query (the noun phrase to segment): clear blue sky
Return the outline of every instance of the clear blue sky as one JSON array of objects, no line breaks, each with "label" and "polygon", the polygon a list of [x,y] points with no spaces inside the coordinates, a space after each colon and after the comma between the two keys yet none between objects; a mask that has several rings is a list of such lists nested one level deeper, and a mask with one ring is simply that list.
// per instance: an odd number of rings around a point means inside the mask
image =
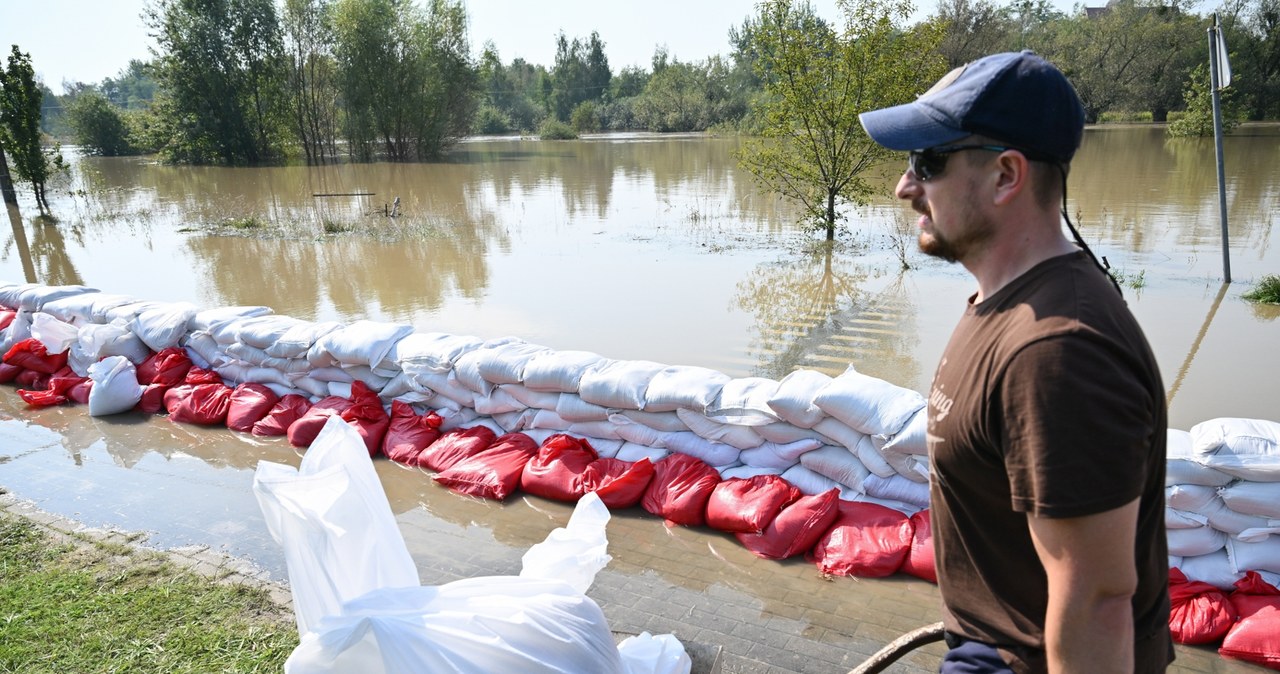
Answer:
[{"label": "clear blue sky", "polygon": [[[466,0],[473,51],[478,54],[486,39],[494,42],[504,63],[516,57],[550,66],[554,58],[554,39],[561,30],[570,38],[588,36],[593,29],[599,32],[614,72],[629,64],[647,67],[657,45],[665,45],[672,56],[688,61],[729,52],[727,31],[755,11],[755,0]],[[13,43],[31,55],[35,71],[54,92],[61,93],[63,80],[96,83],[121,71],[131,59],[149,59],[152,42],[141,15],[147,0],[0,0],[0,47],[7,56]],[[833,21],[839,16],[835,0],[810,0],[820,15]],[[918,18],[936,11],[936,0],[917,0]],[[1070,9],[1071,0],[1054,0],[1064,9]]]}]

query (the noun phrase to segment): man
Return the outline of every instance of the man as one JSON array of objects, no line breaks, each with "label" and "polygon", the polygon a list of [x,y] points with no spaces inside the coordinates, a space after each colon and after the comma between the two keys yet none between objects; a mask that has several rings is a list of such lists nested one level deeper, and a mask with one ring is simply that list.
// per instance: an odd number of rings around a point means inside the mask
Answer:
[{"label": "man", "polygon": [[889,149],[912,151],[896,192],[919,213],[919,246],[924,252],[963,264],[978,284],[936,370],[929,401],[932,521],[949,651],[941,672],[1163,672],[1174,656],[1168,628],[1167,557],[1163,500],[1167,419],[1163,387],[1152,351],[1114,284],[1073,229],[1079,247],[1064,236],[1066,173],[1083,134],[1083,108],[1073,88],[1058,70],[1032,52],[991,55],[951,72],[915,102],[862,114],[861,123],[871,138]]}]

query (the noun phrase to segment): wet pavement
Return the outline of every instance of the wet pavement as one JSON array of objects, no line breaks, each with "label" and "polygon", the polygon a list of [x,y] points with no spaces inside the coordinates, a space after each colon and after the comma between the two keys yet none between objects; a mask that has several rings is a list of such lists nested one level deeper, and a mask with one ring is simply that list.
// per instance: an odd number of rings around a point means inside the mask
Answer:
[{"label": "wet pavement", "polygon": [[[672,633],[685,642],[721,647],[721,672],[747,674],[839,674],[849,671],[896,636],[939,619],[936,587],[905,575],[884,579],[822,578],[814,565],[799,558],[778,562],[756,558],[729,535],[701,527],[671,527],[640,509],[616,510],[607,528],[612,562],[600,573],[588,594],[600,604],[615,633]],[[0,507],[91,527],[145,532],[147,546],[174,551],[204,570],[231,569],[254,581],[281,583],[287,578],[281,553],[267,533],[251,489],[253,471],[260,459],[296,465],[301,456],[281,438],[257,439],[228,431],[175,424],[162,417],[90,418],[83,407],[28,410],[8,386],[0,387],[0,486],[9,492]],[[475,576],[517,574],[525,551],[567,521],[573,506],[519,494],[503,504],[463,497],[438,486],[424,473],[379,459],[376,466],[423,583],[432,585]],[[1211,650],[1180,648],[1174,672],[1261,672],[1260,668],[1224,660]],[[934,643],[911,654],[887,671],[908,674],[936,671],[943,646]]]}]

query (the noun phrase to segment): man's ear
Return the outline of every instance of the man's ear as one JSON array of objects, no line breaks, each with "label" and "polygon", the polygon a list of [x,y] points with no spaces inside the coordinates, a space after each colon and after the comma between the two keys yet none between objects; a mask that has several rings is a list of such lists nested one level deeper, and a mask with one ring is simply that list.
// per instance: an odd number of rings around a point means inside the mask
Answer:
[{"label": "man's ear", "polygon": [[1029,188],[1030,180],[1030,169],[1029,162],[1021,152],[1010,150],[998,155],[994,165],[995,177],[995,191],[993,198],[995,205],[1006,205],[1013,201],[1020,193]]}]

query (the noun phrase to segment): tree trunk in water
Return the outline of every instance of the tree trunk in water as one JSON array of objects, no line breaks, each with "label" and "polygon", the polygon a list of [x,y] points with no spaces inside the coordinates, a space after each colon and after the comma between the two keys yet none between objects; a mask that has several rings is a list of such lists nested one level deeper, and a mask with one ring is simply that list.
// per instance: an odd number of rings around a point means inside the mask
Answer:
[{"label": "tree trunk in water", "polygon": [[835,193],[829,193],[827,200],[826,225],[826,241],[834,241],[836,211],[835,210]]},{"label": "tree trunk in water", "polygon": [[3,201],[8,204],[17,205],[16,194],[10,174],[6,156],[2,148],[0,148],[0,190],[3,194]]}]

